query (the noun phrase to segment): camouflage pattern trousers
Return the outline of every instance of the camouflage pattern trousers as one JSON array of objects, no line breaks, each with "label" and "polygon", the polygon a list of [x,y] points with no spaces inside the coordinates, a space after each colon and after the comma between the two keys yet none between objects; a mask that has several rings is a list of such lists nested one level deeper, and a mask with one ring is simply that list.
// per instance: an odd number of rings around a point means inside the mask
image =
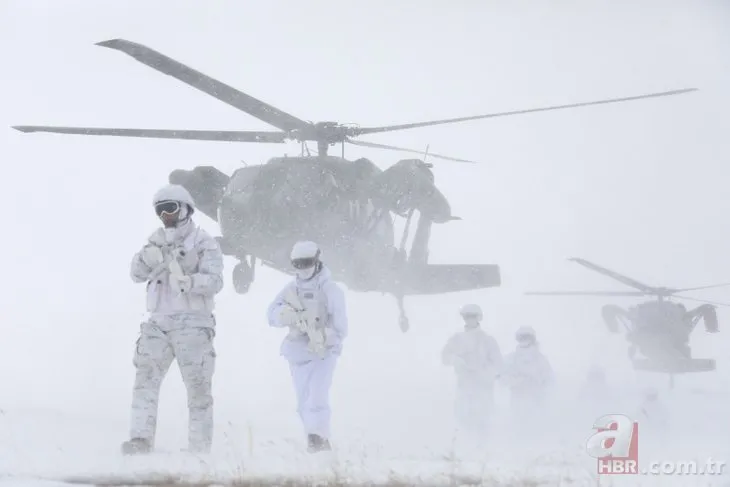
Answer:
[{"label": "camouflage pattern trousers", "polygon": [[209,453],[211,447],[213,432],[213,414],[212,377],[214,373],[216,356],[213,344],[214,332],[212,316],[207,323],[199,318],[179,317],[175,320],[151,321],[142,324],[133,361],[136,369],[136,374],[133,392],[130,437],[147,439],[154,446],[157,420],[159,396],[162,382],[175,358],[177,361],[186,390],[189,415],[188,427],[189,451]]}]

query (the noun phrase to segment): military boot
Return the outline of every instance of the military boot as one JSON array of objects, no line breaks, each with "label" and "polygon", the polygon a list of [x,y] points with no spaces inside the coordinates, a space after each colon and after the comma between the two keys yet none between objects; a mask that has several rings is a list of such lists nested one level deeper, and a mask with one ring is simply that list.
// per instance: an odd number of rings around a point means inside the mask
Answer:
[{"label": "military boot", "polygon": [[132,438],[132,439],[123,443],[121,449],[123,454],[126,455],[144,454],[152,452],[152,446],[150,440],[145,439],[141,438]]},{"label": "military boot", "polygon": [[331,451],[331,446],[328,440],[318,435],[314,434],[308,434],[308,453],[314,453],[322,451]]}]

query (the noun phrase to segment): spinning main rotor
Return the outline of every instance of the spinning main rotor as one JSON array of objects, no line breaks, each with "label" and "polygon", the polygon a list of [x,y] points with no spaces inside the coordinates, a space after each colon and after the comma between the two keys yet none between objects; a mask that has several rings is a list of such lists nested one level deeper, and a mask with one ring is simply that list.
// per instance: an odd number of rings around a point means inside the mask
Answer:
[{"label": "spinning main rotor", "polygon": [[673,288],[649,286],[634,279],[605,268],[584,259],[576,258],[570,258],[569,260],[577,263],[592,270],[609,277],[637,290],[635,291],[565,291],[543,292],[525,292],[526,295],[598,296],[654,296],[661,300],[668,298],[674,298],[707,303],[717,306],[730,306],[730,304],[720,303],[676,294],[679,293],[712,288],[728,286],[730,283],[726,283],[688,288]]},{"label": "spinning main rotor", "polygon": [[[312,141],[317,143],[319,155],[327,155],[328,147],[337,143],[414,153],[422,155],[427,154],[423,151],[352,139],[363,135],[387,132],[482,119],[629,101],[688,93],[698,89],[692,88],[611,99],[487,114],[422,122],[375,127],[365,127],[349,126],[334,122],[311,123],[298,118],[189,67],[144,45],[122,39],[115,39],[97,43],[97,45],[123,52],[155,70],[173,77],[215,98],[279,129],[281,131],[244,131],[147,129],[38,126],[13,126],[21,132],[45,132],[70,134],[175,139],[234,142],[284,143],[288,140],[294,140],[302,143]],[[473,161],[429,153],[428,156],[451,161],[474,163]]]}]

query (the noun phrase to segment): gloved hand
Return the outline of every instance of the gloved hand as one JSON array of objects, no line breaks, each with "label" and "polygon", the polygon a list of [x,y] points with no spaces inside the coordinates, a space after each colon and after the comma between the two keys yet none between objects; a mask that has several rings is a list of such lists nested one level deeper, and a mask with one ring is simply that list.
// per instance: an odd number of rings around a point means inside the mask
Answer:
[{"label": "gloved hand", "polygon": [[192,286],[192,277],[183,275],[178,275],[174,273],[170,273],[169,283],[172,289],[177,291],[181,293],[185,293],[189,292]]},{"label": "gloved hand", "polygon": [[305,319],[301,319],[293,326],[303,333],[307,334],[312,332],[315,331],[315,328],[311,322]]},{"label": "gloved hand", "polygon": [[334,329],[328,327],[324,329],[325,346],[326,345],[333,345],[337,339],[338,338],[338,334],[337,333]]},{"label": "gloved hand", "polygon": [[314,324],[306,320],[302,320],[297,323],[297,328],[303,333],[307,335],[309,341],[308,346],[309,350],[321,357],[324,355],[326,348],[326,335],[324,329],[317,329]]},{"label": "gloved hand", "polygon": [[148,244],[144,246],[141,252],[141,260],[150,268],[154,269],[160,265],[164,262],[164,257],[161,248],[152,244]]},{"label": "gloved hand", "polygon": [[279,309],[278,319],[280,324],[284,326],[289,326],[298,327],[297,325],[300,320],[299,314],[291,307],[287,305],[282,305]]}]

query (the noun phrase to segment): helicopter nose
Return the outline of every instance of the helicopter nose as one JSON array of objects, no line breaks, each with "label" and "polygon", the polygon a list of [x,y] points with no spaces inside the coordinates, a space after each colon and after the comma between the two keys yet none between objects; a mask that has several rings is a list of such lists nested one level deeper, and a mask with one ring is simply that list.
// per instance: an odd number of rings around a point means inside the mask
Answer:
[{"label": "helicopter nose", "polygon": [[172,171],[169,175],[168,180],[170,184],[176,184],[185,186],[188,183],[192,176],[192,171],[185,170],[181,169],[177,169]]}]

